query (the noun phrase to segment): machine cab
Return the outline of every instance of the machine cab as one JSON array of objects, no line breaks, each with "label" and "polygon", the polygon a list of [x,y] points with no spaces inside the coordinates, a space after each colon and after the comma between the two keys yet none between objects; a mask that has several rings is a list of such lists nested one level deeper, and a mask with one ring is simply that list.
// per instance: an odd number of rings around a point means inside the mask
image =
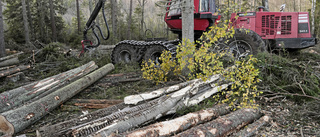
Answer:
[{"label": "machine cab", "polygon": [[[194,0],[194,9],[195,7],[194,14],[194,27],[195,35],[200,35],[216,22],[216,21],[220,19],[220,15],[216,15],[214,14],[216,11],[216,7],[215,0]],[[165,17],[165,21],[172,32],[179,34],[181,34],[182,27],[181,8],[181,0],[170,2],[168,4],[167,12]]]}]

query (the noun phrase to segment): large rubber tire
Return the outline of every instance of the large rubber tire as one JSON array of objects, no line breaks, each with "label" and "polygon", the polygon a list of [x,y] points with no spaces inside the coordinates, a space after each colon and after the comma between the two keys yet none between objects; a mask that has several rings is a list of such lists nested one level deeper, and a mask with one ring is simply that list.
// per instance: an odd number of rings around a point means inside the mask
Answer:
[{"label": "large rubber tire", "polygon": [[233,37],[228,39],[227,38],[228,44],[229,52],[233,54],[235,56],[233,57],[239,58],[244,57],[248,55],[256,55],[257,53],[267,51],[267,47],[265,43],[261,37],[255,32],[251,30],[245,29],[235,29],[235,33]]},{"label": "large rubber tire", "polygon": [[161,56],[162,52],[166,50],[163,46],[158,45],[155,45],[148,47],[143,58],[145,60],[143,61],[149,62],[150,59],[156,63],[157,64],[161,64],[161,60],[160,62],[159,57]]},{"label": "large rubber tire", "polygon": [[131,46],[129,45],[117,45],[117,46],[112,52],[112,60],[113,64],[124,63],[136,62],[135,53],[135,52]]}]

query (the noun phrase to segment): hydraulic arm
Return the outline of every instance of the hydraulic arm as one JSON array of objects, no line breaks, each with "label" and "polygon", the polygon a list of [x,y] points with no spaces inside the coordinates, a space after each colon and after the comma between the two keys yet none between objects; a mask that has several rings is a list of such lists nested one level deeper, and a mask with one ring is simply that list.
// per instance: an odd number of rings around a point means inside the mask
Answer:
[{"label": "hydraulic arm", "polygon": [[[106,0],[99,0],[90,16],[90,17],[87,22],[85,28],[83,32],[83,37],[84,35],[82,42],[81,40],[82,45],[82,49],[83,47],[81,54],[86,50],[91,48],[95,48],[99,46],[101,42],[97,32],[96,31],[97,28],[99,32],[100,32],[101,38],[105,40],[109,39],[110,33],[104,10],[104,8]],[[107,36],[104,35],[102,31],[100,26],[99,25],[95,23],[95,19],[96,19],[98,15],[100,10],[102,11],[103,18],[107,29]],[[87,35],[89,30],[93,30],[92,31],[97,42],[93,45],[91,40],[88,39]]]}]

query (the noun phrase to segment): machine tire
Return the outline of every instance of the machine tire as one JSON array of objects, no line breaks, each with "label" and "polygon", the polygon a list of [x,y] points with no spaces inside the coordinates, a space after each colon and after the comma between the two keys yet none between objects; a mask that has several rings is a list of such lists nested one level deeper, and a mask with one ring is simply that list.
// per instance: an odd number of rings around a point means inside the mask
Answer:
[{"label": "machine tire", "polygon": [[148,48],[147,49],[143,58],[144,61],[148,62],[150,58],[153,62],[154,60],[156,64],[161,64],[161,61],[160,63],[159,58],[164,50],[167,50],[162,46],[158,45],[154,45]]},{"label": "machine tire", "polygon": [[227,43],[230,53],[232,53],[236,58],[243,57],[249,55],[256,55],[257,53],[267,51],[267,47],[265,44],[265,43],[261,37],[255,32],[251,30],[245,29],[235,29],[235,33],[233,37],[228,39],[228,45]]},{"label": "machine tire", "polygon": [[125,63],[136,62],[135,53],[133,49],[130,45],[117,45],[117,46],[112,52],[112,60],[113,64],[117,64],[122,62]]}]

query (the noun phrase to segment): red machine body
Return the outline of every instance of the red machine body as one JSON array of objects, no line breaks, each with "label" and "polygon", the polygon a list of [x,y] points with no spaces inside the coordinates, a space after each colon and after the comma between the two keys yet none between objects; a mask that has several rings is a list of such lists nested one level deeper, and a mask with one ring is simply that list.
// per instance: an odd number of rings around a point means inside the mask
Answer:
[{"label": "red machine body", "polygon": [[[316,45],[316,39],[312,37],[310,30],[309,17],[308,12],[263,12],[263,8],[260,8],[258,12],[236,13],[232,13],[231,19],[232,25],[236,28],[244,28],[252,30],[256,32],[263,39],[268,43],[269,43],[272,48],[287,48],[296,49],[305,48]],[[238,17],[236,20],[236,15]]]},{"label": "red machine body", "polygon": [[[194,25],[195,37],[200,37],[205,30],[206,32],[209,28],[211,26],[219,20],[221,16],[219,15],[215,15],[216,9],[215,1],[213,0],[194,0],[194,9],[195,7],[194,14]],[[180,1],[176,1],[168,4],[167,12],[165,17],[165,21],[167,25],[171,30],[173,32],[177,34],[181,37],[182,31],[181,33],[182,28],[181,9],[179,6],[180,5]],[[170,10],[168,9],[171,8]]]}]

